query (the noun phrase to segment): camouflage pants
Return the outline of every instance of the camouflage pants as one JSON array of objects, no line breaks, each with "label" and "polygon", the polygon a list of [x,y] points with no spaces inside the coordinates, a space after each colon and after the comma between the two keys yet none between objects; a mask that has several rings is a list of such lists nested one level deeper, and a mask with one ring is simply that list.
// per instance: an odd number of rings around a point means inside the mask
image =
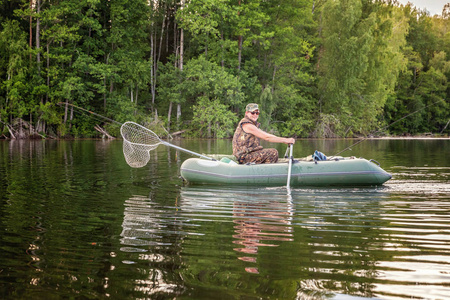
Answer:
[{"label": "camouflage pants", "polygon": [[274,163],[278,161],[278,152],[277,150],[272,148],[267,148],[269,149],[264,149],[256,151],[251,152],[247,154],[242,155],[238,160],[239,164],[253,163],[257,164],[270,163]]}]

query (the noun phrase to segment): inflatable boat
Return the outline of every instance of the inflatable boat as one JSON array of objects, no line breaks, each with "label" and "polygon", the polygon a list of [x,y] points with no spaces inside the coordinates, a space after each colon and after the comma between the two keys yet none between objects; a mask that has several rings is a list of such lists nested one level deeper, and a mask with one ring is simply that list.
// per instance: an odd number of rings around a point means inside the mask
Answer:
[{"label": "inflatable boat", "polygon": [[[290,184],[291,187],[307,186],[374,186],[381,185],[393,177],[379,166],[376,161],[362,158],[346,157],[340,157],[322,161],[308,160],[294,160],[292,166]],[[200,158],[191,158],[184,161],[181,167],[180,172],[183,179],[189,183],[198,184],[250,185],[255,186],[281,186],[286,185],[288,174],[288,164],[287,160],[269,164],[238,164],[234,161],[225,157],[220,160],[208,160]]]}]

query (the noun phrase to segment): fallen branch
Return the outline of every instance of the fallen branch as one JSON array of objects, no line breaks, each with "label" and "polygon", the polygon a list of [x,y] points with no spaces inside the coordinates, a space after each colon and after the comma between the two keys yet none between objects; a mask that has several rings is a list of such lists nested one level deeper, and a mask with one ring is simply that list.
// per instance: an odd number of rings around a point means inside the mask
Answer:
[{"label": "fallen branch", "polygon": [[94,128],[101,133],[106,136],[110,139],[114,139],[116,138],[112,136],[105,130],[98,125],[95,125]]},{"label": "fallen branch", "polygon": [[30,132],[30,133],[29,137],[33,137],[33,135],[38,136],[39,136],[43,139],[45,139],[47,138],[43,135],[39,133],[33,129],[32,130],[34,131]]},{"label": "fallen branch", "polygon": [[187,131],[188,130],[180,130],[182,131],[178,131],[171,134],[173,136],[180,135]]},{"label": "fallen branch", "polygon": [[450,118],[449,120],[443,129],[440,133],[442,134],[445,129],[446,129],[450,122]]},{"label": "fallen branch", "polygon": [[11,127],[7,124],[6,123],[6,127],[7,127],[12,139],[16,139],[16,138]]}]

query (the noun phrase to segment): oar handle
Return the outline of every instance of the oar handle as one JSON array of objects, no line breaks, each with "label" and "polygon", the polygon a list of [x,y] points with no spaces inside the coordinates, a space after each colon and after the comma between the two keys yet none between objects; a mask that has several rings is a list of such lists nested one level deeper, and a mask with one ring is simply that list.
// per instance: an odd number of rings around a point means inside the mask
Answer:
[{"label": "oar handle", "polygon": [[291,144],[288,144],[287,147],[284,157],[284,158],[288,158],[288,156]]},{"label": "oar handle", "polygon": [[287,181],[287,185],[286,186],[288,190],[290,189],[290,185],[291,173],[292,167],[293,155],[292,157],[293,149],[293,145],[291,144],[288,145],[289,150],[288,173]]}]

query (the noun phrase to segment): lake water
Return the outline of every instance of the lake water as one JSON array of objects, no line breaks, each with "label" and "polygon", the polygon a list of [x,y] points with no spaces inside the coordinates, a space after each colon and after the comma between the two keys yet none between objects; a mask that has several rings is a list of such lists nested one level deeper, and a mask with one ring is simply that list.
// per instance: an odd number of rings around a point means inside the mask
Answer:
[{"label": "lake water", "polygon": [[[145,168],[131,169],[123,158],[121,141],[0,141],[0,299],[104,299],[355,299],[364,298],[387,299],[450,299],[450,140],[367,140],[341,155],[374,159],[394,177],[381,187],[351,188],[294,188],[288,196],[284,188],[199,186],[185,185],[179,176],[179,166],[189,155],[161,146],[151,153],[151,160]],[[295,157],[311,155],[316,149],[332,156],[355,142],[351,140],[298,140],[294,147]],[[174,142],[182,147],[204,154],[216,153],[231,154],[230,140],[210,141],[184,140]],[[286,148],[282,145],[275,145],[283,155]]]}]

